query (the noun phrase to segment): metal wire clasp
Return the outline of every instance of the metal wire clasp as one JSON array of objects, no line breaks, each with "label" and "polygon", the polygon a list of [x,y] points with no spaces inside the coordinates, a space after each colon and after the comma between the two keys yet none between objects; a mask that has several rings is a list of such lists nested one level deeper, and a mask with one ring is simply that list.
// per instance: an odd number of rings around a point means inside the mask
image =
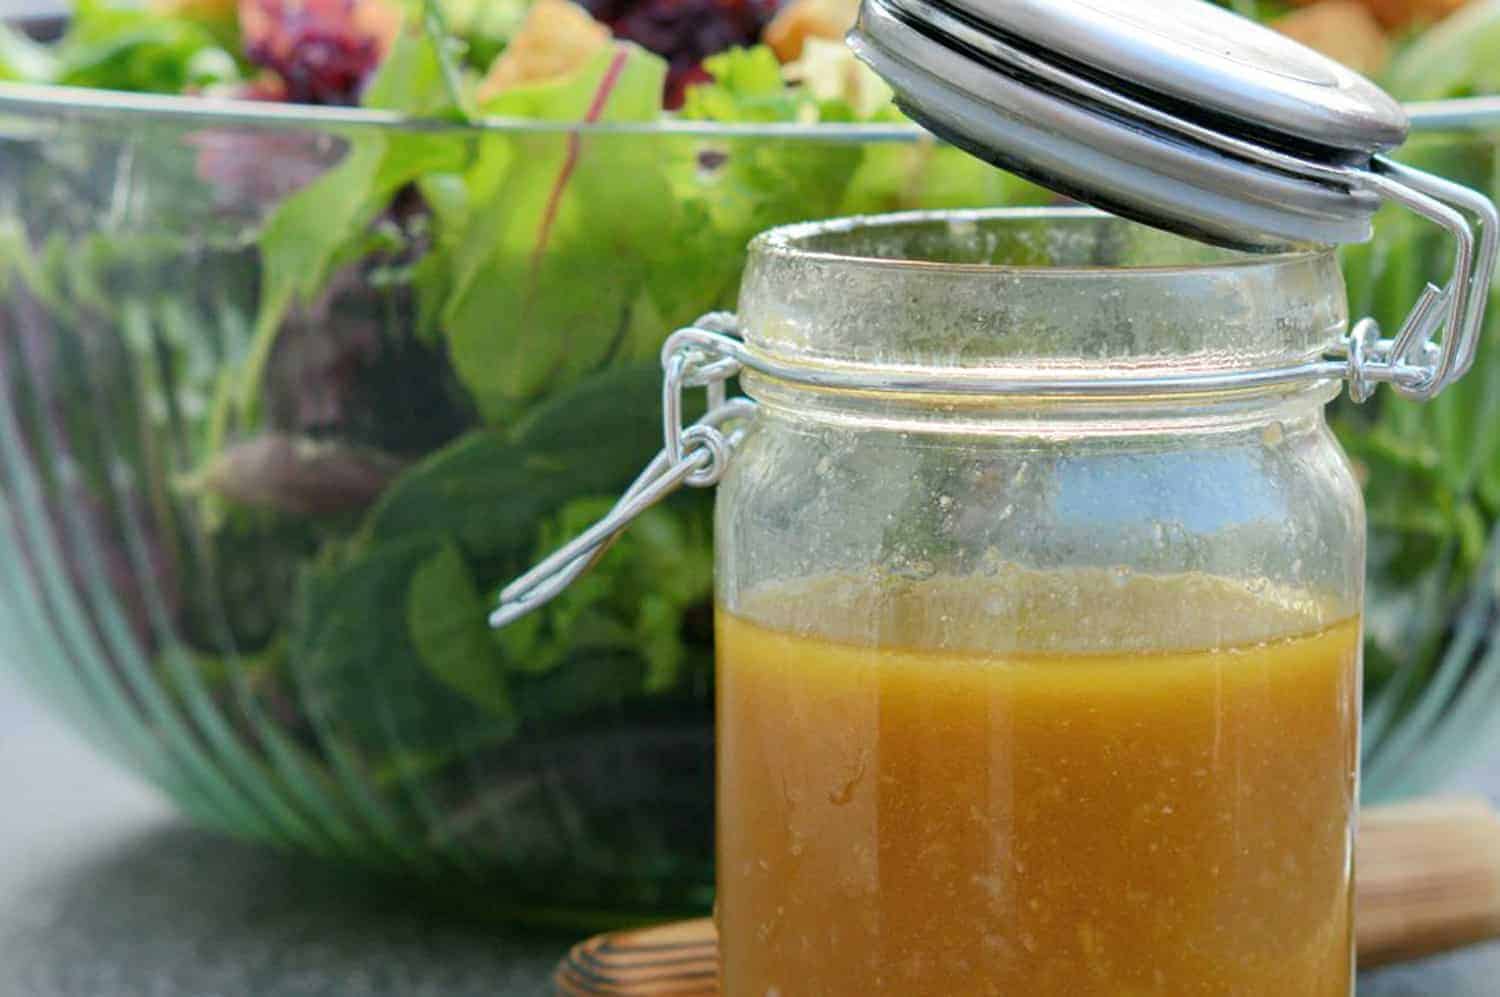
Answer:
[{"label": "metal wire clasp", "polygon": [[[683,487],[711,488],[722,479],[732,455],[745,433],[745,422],[755,411],[755,403],[744,397],[727,398],[727,382],[741,371],[740,361],[713,350],[713,341],[737,333],[737,319],[730,313],[711,313],[669,338],[662,350],[664,447],[601,520],[502,590],[499,604],[489,617],[491,627],[501,628],[551,601],[605,554],[621,532],[639,515]],[[708,397],[708,412],[694,423],[684,427],[682,419],[684,390],[704,387]]]},{"label": "metal wire clasp", "polygon": [[[1359,182],[1387,200],[1397,203],[1445,229],[1455,241],[1453,274],[1443,289],[1429,282],[1394,338],[1384,338],[1376,321],[1367,317],[1356,324],[1346,342],[1347,375],[1352,399],[1362,402],[1369,398],[1378,383],[1389,383],[1404,397],[1427,401],[1467,373],[1474,363],[1500,247],[1500,214],[1491,199],[1460,185],[1381,157],[1375,157],[1370,171],[1359,174]],[[1478,238],[1468,216],[1478,222]]]}]

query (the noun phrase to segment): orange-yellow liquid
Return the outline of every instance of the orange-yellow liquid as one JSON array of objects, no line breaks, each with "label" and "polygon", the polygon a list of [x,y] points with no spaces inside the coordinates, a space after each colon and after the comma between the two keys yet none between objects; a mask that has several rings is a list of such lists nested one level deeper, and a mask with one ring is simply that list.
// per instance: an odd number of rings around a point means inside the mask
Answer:
[{"label": "orange-yellow liquid", "polygon": [[[758,620],[798,621],[768,626],[722,611],[719,616],[719,926],[726,997],[860,997],[864,995],[1041,997],[1235,995],[1245,997],[1349,997],[1352,978],[1351,816],[1355,805],[1359,626],[1356,620],[1325,621],[1307,604],[1272,603],[1242,589],[1171,579],[1093,595],[1118,600],[1102,611],[998,613],[992,622],[1011,640],[1045,649],[990,652],[983,599],[920,587],[893,601],[820,605],[817,589],[768,594],[750,607]],[[1074,587],[1090,603],[1091,581]]]}]

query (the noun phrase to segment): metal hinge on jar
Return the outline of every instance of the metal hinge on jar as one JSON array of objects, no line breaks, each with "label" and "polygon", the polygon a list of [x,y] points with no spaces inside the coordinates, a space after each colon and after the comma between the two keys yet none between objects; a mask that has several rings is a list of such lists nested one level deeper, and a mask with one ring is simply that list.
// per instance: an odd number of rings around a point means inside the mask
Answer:
[{"label": "metal hinge on jar", "polygon": [[[1475,360],[1490,289],[1500,248],[1500,214],[1491,200],[1465,187],[1377,156],[1369,173],[1360,173],[1360,180],[1384,199],[1400,204],[1445,229],[1455,240],[1454,272],[1445,288],[1428,283],[1397,334],[1387,340],[1372,317],[1357,322],[1347,340],[1345,354],[1351,396],[1357,401],[1367,401],[1378,383],[1389,383],[1405,397],[1426,401],[1471,370]],[[1462,211],[1468,211],[1478,222],[1480,235],[1476,234]]]},{"label": "metal hinge on jar", "polygon": [[[682,487],[709,488],[719,484],[756,404],[746,397],[728,398],[726,384],[742,370],[740,361],[709,346],[706,336],[736,343],[737,319],[729,313],[711,313],[669,338],[662,351],[664,447],[602,519],[505,588],[488,622],[498,629],[548,603],[588,570],[605,554],[619,534],[637,517]],[[708,398],[708,412],[696,422],[684,426],[682,414],[685,390],[705,388]]]}]

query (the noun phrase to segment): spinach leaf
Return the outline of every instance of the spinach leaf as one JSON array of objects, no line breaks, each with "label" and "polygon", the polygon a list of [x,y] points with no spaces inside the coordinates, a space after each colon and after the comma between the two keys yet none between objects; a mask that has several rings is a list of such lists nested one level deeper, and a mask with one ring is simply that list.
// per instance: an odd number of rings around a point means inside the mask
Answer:
[{"label": "spinach leaf", "polygon": [[644,682],[644,664],[638,655],[585,647],[558,666],[542,674],[517,676],[513,681],[516,701],[530,734],[537,735],[569,731],[571,723],[579,718],[618,708],[638,696]]},{"label": "spinach leaf", "polygon": [[[691,527],[659,519],[649,523],[614,582],[599,576],[612,595],[609,612],[590,612],[588,625],[540,649],[490,636],[483,596],[519,571],[541,542],[561,540],[543,528],[579,497],[617,494],[659,449],[659,370],[645,366],[606,371],[561,394],[509,431],[478,429],[403,474],[368,515],[357,537],[344,548],[332,546],[304,579],[289,652],[306,687],[338,704],[333,716],[371,710],[398,693],[404,701],[385,718],[436,765],[447,748],[511,736],[547,688],[569,697],[550,709],[557,716],[589,712],[621,697],[663,690],[675,682],[686,662],[676,631],[687,604],[705,597],[711,572],[706,515]],[[622,678],[592,672],[594,657],[635,661]],[[580,672],[546,683],[524,682],[529,674],[566,668]],[[650,595],[665,603],[640,610],[639,600]],[[377,729],[361,727],[348,735],[373,739]]]},{"label": "spinach leaf", "polygon": [[486,625],[487,608],[457,546],[445,542],[417,568],[410,583],[405,606],[407,627],[416,650],[427,669],[455,690],[499,717],[515,718],[515,712],[501,660]]},{"label": "spinach leaf", "polygon": [[659,369],[640,366],[611,370],[559,395],[511,432],[491,428],[472,432],[401,476],[372,511],[362,530],[363,543],[378,544],[439,532],[452,535],[468,556],[504,560],[508,569],[531,552],[542,520],[578,496],[618,493],[660,448]]},{"label": "spinach leaf", "polygon": [[[330,556],[304,574],[290,634],[288,659],[304,702],[319,723],[338,727],[338,734],[371,760],[392,760],[395,753],[438,760],[456,757],[475,746],[509,739],[518,723],[494,687],[481,686],[473,676],[451,670],[451,646],[442,646],[433,630],[421,636],[433,658],[424,657],[410,629],[408,612],[414,580],[443,553],[441,539],[418,535],[345,558]],[[425,605],[441,578],[430,568],[419,601]],[[482,690],[481,700],[471,694]]]}]

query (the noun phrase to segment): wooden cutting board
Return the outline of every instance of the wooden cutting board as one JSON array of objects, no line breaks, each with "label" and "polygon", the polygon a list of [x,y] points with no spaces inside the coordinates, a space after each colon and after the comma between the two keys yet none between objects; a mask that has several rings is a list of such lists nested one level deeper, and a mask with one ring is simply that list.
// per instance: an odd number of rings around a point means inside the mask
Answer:
[{"label": "wooden cutting board", "polygon": [[[1357,876],[1359,965],[1369,967],[1432,954],[1500,936],[1500,816],[1482,799],[1427,802],[1366,810],[1361,815]],[[558,994],[570,997],[713,997],[718,994],[716,940],[712,921],[705,919],[599,936],[578,944],[560,964],[554,978]]]}]

